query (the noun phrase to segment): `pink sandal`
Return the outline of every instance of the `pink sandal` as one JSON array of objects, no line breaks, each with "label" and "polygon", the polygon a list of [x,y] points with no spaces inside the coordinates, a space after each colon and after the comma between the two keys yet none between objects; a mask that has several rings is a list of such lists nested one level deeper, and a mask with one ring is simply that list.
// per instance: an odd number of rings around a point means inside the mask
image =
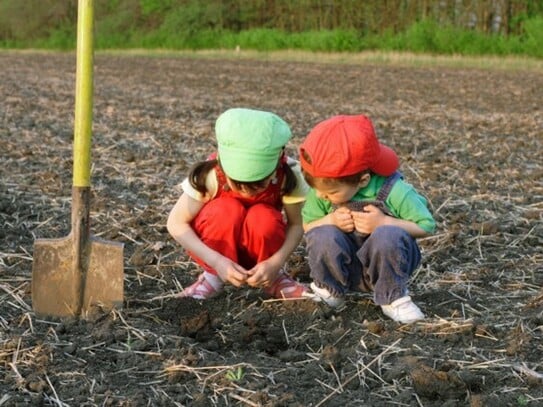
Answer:
[{"label": "pink sandal", "polygon": [[222,282],[219,287],[214,287],[206,278],[204,272],[198,277],[197,281],[188,287],[185,288],[177,297],[188,297],[201,300],[209,299],[213,298],[217,296],[223,291],[223,287]]},{"label": "pink sandal", "polygon": [[298,282],[284,272],[282,270],[279,275],[279,276],[271,286],[264,289],[264,292],[274,298],[281,299],[288,299],[305,298],[308,291],[307,287],[303,284]]}]

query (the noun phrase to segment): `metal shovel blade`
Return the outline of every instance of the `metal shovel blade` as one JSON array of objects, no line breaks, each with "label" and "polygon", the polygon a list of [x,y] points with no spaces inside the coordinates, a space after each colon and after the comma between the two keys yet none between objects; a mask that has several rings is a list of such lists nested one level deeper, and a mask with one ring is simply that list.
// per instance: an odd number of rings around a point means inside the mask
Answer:
[{"label": "metal shovel blade", "polygon": [[74,187],[72,193],[71,233],[66,237],[57,239],[39,239],[35,241],[33,259],[32,282],[32,302],[35,313],[41,316],[70,317],[85,317],[100,309],[109,309],[122,306],[124,293],[123,244],[97,238],[91,235],[89,223],[90,187]]},{"label": "metal shovel blade", "polygon": [[32,282],[32,302],[35,313],[40,316],[73,317],[90,314],[95,310],[102,309],[121,308],[124,299],[123,244],[90,237],[87,247],[88,252],[83,261],[86,271],[79,270],[77,266],[78,261],[77,244],[72,234],[64,238],[54,239],[39,239],[34,242],[34,256]]}]

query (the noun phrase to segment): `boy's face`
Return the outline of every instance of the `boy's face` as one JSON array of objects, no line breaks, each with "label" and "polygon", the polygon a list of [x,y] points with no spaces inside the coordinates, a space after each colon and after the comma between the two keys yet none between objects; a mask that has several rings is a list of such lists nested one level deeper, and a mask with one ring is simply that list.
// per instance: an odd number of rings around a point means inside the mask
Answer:
[{"label": "boy's face", "polygon": [[370,174],[364,174],[361,178],[359,184],[333,183],[335,184],[326,183],[319,179],[315,179],[314,186],[315,191],[318,198],[327,200],[328,201],[335,205],[339,205],[344,204],[350,201],[358,191],[360,189],[368,185],[370,178]]}]

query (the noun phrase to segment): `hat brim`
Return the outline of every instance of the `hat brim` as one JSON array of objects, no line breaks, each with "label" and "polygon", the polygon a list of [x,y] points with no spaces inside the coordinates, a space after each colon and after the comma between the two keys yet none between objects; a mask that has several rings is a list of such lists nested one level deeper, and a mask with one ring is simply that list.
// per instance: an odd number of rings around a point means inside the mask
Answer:
[{"label": "hat brim", "polygon": [[218,156],[222,169],[230,179],[241,182],[254,182],[262,180],[270,176],[277,167],[278,159],[279,161],[280,151],[271,153],[251,155],[241,151],[236,151],[232,149],[220,148]]},{"label": "hat brim", "polygon": [[378,175],[385,176],[389,176],[398,170],[399,166],[399,159],[396,153],[390,148],[380,143],[380,148],[379,157],[370,169],[374,173]]}]

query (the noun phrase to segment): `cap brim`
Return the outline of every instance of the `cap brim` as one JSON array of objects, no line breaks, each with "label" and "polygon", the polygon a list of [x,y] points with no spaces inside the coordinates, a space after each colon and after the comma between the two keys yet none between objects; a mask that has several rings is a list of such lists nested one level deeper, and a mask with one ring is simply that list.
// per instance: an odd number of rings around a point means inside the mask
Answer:
[{"label": "cap brim", "polygon": [[277,166],[277,162],[278,158],[272,157],[267,157],[264,160],[262,156],[252,155],[242,152],[242,153],[237,152],[231,151],[219,151],[219,160],[225,173],[230,179],[241,182],[252,182],[259,181],[266,178],[274,171]]},{"label": "cap brim", "polygon": [[385,176],[389,176],[398,170],[399,166],[399,159],[396,153],[390,148],[380,143],[380,152],[379,159],[375,163],[370,170],[374,173],[378,175]]}]

